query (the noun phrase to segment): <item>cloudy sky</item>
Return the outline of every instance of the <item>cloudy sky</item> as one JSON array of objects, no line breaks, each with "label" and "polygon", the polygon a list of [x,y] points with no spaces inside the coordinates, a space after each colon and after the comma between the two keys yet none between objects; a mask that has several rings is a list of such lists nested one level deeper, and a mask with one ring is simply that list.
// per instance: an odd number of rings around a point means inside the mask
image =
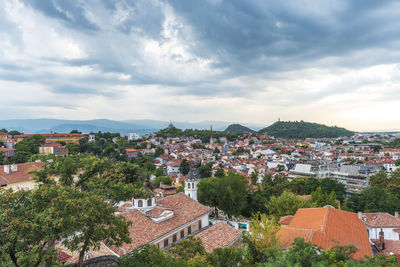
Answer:
[{"label": "cloudy sky", "polygon": [[274,1],[260,0],[197,0],[75,0],[0,0],[0,119],[31,118],[88,119],[105,118],[118,120],[137,119],[151,119],[185,121],[217,120],[269,124],[277,120],[302,120],[341,126],[354,130],[387,130],[400,128],[400,1],[338,0],[333,1],[319,0]]}]

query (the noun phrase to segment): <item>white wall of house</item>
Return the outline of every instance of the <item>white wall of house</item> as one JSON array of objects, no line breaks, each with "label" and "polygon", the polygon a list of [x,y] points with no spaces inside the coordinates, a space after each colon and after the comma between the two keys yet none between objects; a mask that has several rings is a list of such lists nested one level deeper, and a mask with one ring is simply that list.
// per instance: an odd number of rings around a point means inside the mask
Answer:
[{"label": "white wall of house", "polygon": [[171,165],[167,166],[167,171],[168,175],[174,175],[174,174],[178,175],[180,173],[179,169],[179,165]]},{"label": "white wall of house", "polygon": [[400,229],[400,228],[373,228],[367,226],[367,227],[369,234],[369,238],[372,239],[379,239],[379,233],[381,230],[382,229],[384,234],[384,239],[387,240],[400,240],[400,234],[394,231],[394,229]]}]

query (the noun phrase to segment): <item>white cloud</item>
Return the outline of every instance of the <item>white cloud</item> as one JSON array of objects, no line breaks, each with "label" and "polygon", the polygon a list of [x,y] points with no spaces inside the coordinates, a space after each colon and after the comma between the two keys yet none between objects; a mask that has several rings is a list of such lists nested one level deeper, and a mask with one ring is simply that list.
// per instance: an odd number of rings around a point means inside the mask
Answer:
[{"label": "white cloud", "polygon": [[[400,121],[397,110],[400,103],[400,80],[397,45],[400,41],[392,40],[389,46],[366,46],[359,49],[344,48],[333,53],[315,43],[315,50],[307,50],[308,40],[303,43],[291,32],[297,29],[304,30],[302,34],[312,30],[319,31],[320,27],[292,28],[296,21],[273,14],[270,26],[282,34],[289,34],[283,37],[272,31],[265,37],[262,33],[252,36],[254,17],[271,13],[276,9],[259,3],[259,8],[253,18],[240,9],[240,16],[234,18],[239,20],[219,35],[210,35],[209,16],[196,23],[167,1],[135,1],[135,6],[120,0],[113,9],[98,3],[79,1],[83,17],[98,29],[82,29],[76,20],[77,14],[58,4],[54,7],[71,21],[60,19],[16,0],[6,0],[0,3],[0,22],[8,25],[0,31],[0,94],[8,96],[0,98],[0,111],[8,118],[46,117],[72,119],[108,118],[117,120],[142,118],[191,121],[208,120],[245,121],[269,124],[279,118],[287,120],[305,120],[341,126],[357,130],[396,128]],[[338,1],[332,8],[323,1],[317,3],[306,1],[310,8],[304,8],[304,1],[283,4],[293,12],[302,8],[301,17],[307,17],[306,24],[324,17],[326,27],[337,27],[337,31],[344,30],[337,14],[342,14],[350,4]],[[211,0],[209,8],[219,11],[226,2]],[[244,40],[236,32],[246,32],[248,39]],[[229,15],[221,19],[230,26]],[[233,39],[234,50],[226,48]],[[289,51],[283,56],[272,52]],[[395,28],[388,24],[384,32]],[[381,7],[378,14],[385,15]],[[277,45],[278,49],[272,48],[271,43]],[[270,24],[262,22],[263,28]]]}]

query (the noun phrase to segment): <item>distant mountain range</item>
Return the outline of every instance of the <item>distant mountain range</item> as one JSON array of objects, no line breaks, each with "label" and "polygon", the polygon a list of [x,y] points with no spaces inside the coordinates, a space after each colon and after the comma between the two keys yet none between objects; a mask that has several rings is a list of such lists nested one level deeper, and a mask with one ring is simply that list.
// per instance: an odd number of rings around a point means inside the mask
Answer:
[{"label": "distant mountain range", "polygon": [[[107,132],[118,132],[124,135],[134,132],[142,135],[154,132],[167,127],[171,123],[167,121],[149,120],[134,120],[118,121],[105,119],[87,120],[70,120],[48,119],[13,119],[9,120],[0,120],[0,129],[5,128],[8,130],[16,130],[25,133],[47,133],[52,132],[63,133],[67,133],[73,130],[77,130],[83,133],[98,132],[98,131]],[[202,122],[172,122],[176,128],[184,129],[208,129],[212,126],[214,131],[222,131],[230,125],[230,122],[216,121],[204,121]],[[260,129],[264,126],[260,124],[245,124],[249,127],[256,129]]]},{"label": "distant mountain range", "polygon": [[237,134],[242,134],[248,132],[255,132],[255,131],[247,127],[240,124],[231,124],[226,128],[224,132],[232,133]]}]

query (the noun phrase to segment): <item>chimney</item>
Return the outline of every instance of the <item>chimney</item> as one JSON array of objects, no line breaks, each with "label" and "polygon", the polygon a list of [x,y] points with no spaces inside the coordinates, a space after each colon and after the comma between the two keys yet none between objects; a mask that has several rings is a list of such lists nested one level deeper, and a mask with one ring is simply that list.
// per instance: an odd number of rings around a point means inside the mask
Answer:
[{"label": "chimney", "polygon": [[395,211],[395,217],[398,218],[399,218],[399,216],[398,211]]},{"label": "chimney", "polygon": [[11,167],[12,172],[17,172],[18,170],[18,165],[14,164],[12,164]]},{"label": "chimney", "polygon": [[358,219],[361,220],[362,220],[362,212],[358,212]]},{"label": "chimney", "polygon": [[10,166],[8,165],[4,165],[4,171],[6,174],[10,174]]},{"label": "chimney", "polygon": [[381,231],[379,233],[379,244],[381,245],[381,249],[384,250],[385,250],[384,235],[384,233],[381,227]]}]

